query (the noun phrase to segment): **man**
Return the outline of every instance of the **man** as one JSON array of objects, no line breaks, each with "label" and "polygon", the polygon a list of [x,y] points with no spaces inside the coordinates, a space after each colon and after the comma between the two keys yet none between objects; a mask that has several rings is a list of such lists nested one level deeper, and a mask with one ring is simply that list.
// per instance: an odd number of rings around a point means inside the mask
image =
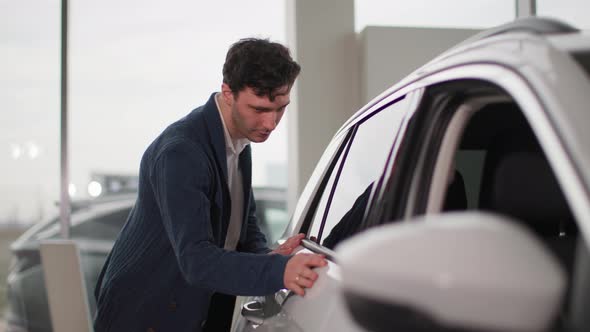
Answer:
[{"label": "man", "polygon": [[[223,69],[223,84],[219,93],[214,93],[206,103],[167,128],[147,149],[141,161],[138,199],[103,268],[96,287],[97,308],[95,331],[219,331],[227,328],[228,323],[222,328],[206,320],[213,293],[248,296],[270,294],[282,288],[289,288],[301,296],[313,284],[318,275],[310,269],[326,265],[323,256],[310,254],[289,256],[302,239],[302,234],[292,237],[273,252],[268,249],[264,235],[260,232],[255,215],[255,206],[251,188],[251,155],[249,142],[264,142],[280,121],[290,100],[290,90],[301,68],[291,59],[288,49],[279,44],[260,39],[242,39],[229,49]],[[210,315],[220,316],[219,310],[211,310]]]}]

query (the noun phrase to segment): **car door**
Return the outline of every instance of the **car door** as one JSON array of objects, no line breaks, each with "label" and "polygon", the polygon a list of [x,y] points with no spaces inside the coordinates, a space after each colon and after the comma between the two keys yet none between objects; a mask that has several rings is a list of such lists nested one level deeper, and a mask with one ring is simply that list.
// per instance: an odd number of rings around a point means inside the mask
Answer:
[{"label": "car door", "polygon": [[255,299],[261,304],[255,305],[250,304],[252,308],[263,308],[264,321],[253,319],[239,321],[237,331],[267,331],[279,329],[286,331],[320,331],[324,330],[345,331],[355,331],[359,330],[348,314],[339,296],[338,287],[340,280],[338,264],[332,254],[332,250],[341,241],[362,230],[366,209],[376,188],[379,184],[388,160],[399,145],[398,139],[405,129],[408,119],[414,111],[419,92],[389,96],[350,122],[335,138],[326,151],[322,159],[330,159],[329,163],[321,160],[318,166],[325,166],[324,170],[316,168],[315,173],[323,173],[321,178],[312,176],[305,190],[315,192],[306,200],[300,200],[297,208],[304,209],[299,218],[291,221],[291,234],[285,234],[284,238],[301,231],[308,235],[302,252],[324,253],[329,261],[328,266],[317,270],[319,277],[314,286],[302,297],[283,291],[269,297]]},{"label": "car door", "polygon": [[[564,124],[556,121],[566,119],[569,113],[579,114],[587,104],[571,104],[571,93],[563,94],[558,90],[546,90],[547,83],[540,80],[527,79],[526,74],[513,72],[497,66],[473,66],[473,68],[456,69],[439,75],[441,80],[432,77],[433,84],[426,87],[423,102],[408,128],[405,144],[397,155],[397,169],[387,178],[386,190],[381,197],[379,223],[409,219],[413,216],[461,210],[480,210],[504,215],[533,234],[567,274],[568,285],[560,314],[555,323],[556,330],[564,330],[569,326],[576,326],[576,331],[586,331],[589,323],[582,313],[590,298],[588,279],[590,272],[588,261],[589,238],[585,236],[590,208],[586,186],[582,180],[587,169],[579,164],[585,157],[576,154],[575,146],[568,146],[569,133],[558,131]],[[571,80],[570,86],[589,86],[576,76],[572,79],[554,71],[549,78],[559,77],[562,85]],[[490,271],[490,273],[508,273],[511,271]],[[545,91],[537,90],[535,85],[541,85]],[[569,105],[569,110],[559,105]]]}]

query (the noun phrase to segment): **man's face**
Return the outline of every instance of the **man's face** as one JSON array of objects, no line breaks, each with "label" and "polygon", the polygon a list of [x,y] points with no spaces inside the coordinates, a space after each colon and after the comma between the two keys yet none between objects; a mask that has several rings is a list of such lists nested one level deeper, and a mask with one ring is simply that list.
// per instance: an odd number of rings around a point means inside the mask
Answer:
[{"label": "man's face", "polygon": [[248,87],[239,92],[236,98],[232,95],[223,94],[228,99],[231,107],[231,117],[230,134],[233,130],[233,139],[246,138],[251,141],[258,143],[266,141],[272,131],[276,128],[284,114],[286,108],[290,101],[290,88],[286,86],[278,90],[278,92],[272,102],[267,96],[257,96],[252,89]]}]

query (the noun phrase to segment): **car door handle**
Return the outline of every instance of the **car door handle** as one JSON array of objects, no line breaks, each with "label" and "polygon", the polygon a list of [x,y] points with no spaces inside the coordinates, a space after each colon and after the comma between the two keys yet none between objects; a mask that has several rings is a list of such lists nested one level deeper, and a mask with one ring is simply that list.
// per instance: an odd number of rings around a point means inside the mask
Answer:
[{"label": "car door handle", "polygon": [[246,303],[242,306],[241,315],[247,320],[254,324],[259,325],[263,324],[264,320],[279,313],[286,300],[294,294],[291,290],[286,289],[282,289],[274,294],[274,299],[272,295],[264,297],[258,297],[254,300]]},{"label": "car door handle", "polygon": [[260,325],[264,322],[264,304],[259,301],[250,301],[243,305],[241,312],[242,316],[249,321],[255,324]]},{"label": "car door handle", "polygon": [[293,291],[286,289],[282,289],[275,293],[275,300],[279,307],[282,307],[288,298],[292,296],[294,293]]}]

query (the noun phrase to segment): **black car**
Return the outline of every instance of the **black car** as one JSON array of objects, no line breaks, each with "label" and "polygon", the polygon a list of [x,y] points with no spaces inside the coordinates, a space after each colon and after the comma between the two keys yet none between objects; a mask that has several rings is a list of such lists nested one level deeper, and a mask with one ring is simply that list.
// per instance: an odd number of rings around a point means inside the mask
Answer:
[{"label": "black car", "polygon": [[[39,249],[39,241],[60,237],[60,222],[58,216],[32,226],[11,245],[12,260],[7,280],[6,332],[47,332],[52,330],[47,297]],[[96,306],[93,294],[94,287],[102,266],[135,201],[135,194],[107,196],[91,200],[72,203],[70,236],[79,246],[81,263],[87,289],[90,311],[94,313]],[[274,243],[281,235],[288,220],[286,208],[286,192],[284,188],[258,187],[254,189],[260,226],[270,244]]]}]

